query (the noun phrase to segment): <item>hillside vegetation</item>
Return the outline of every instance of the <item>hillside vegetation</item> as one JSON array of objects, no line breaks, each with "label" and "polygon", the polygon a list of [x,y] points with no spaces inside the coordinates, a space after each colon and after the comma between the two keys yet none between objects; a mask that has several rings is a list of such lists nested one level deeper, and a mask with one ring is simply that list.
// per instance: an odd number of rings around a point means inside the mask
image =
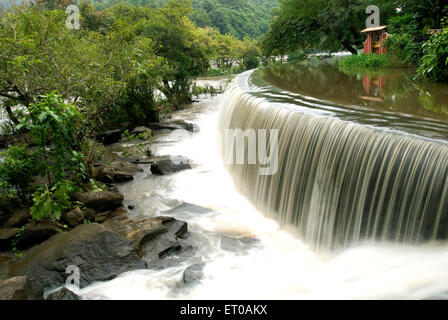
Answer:
[{"label": "hillside vegetation", "polygon": [[[240,39],[247,37],[252,38],[256,38],[267,32],[273,9],[278,7],[278,0],[192,0],[194,12],[190,15],[190,19],[199,27],[206,27],[208,26],[217,28],[221,34],[229,34]],[[154,8],[159,8],[165,5],[168,0],[128,0],[124,1],[118,0],[111,0],[96,4],[96,7],[102,9],[120,2],[127,2],[133,5],[144,6],[148,5]]]}]

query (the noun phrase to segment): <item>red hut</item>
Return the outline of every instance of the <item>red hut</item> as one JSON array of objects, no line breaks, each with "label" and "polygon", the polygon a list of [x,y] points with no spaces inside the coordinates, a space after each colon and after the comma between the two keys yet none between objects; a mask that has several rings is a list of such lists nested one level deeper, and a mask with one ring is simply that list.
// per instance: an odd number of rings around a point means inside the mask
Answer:
[{"label": "red hut", "polygon": [[377,54],[386,54],[386,49],[384,45],[384,41],[387,37],[387,26],[381,26],[379,27],[367,28],[361,31],[361,33],[367,33],[367,39],[364,45],[364,54],[374,53]]}]

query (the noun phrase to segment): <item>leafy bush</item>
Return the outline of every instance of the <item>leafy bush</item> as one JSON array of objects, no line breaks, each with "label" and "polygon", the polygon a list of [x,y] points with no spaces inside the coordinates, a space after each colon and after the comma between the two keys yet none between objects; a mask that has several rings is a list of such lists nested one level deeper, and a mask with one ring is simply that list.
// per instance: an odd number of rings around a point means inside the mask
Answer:
[{"label": "leafy bush", "polygon": [[421,32],[420,25],[418,18],[415,14],[407,13],[402,15],[398,15],[394,17],[391,17],[388,21],[388,29],[390,33],[397,34],[411,34],[415,35]]},{"label": "leafy bush", "polygon": [[358,55],[352,55],[345,58],[339,61],[339,67],[344,68],[352,69],[356,69],[377,68],[388,67],[392,66],[391,57],[387,54],[360,54]]},{"label": "leafy bush", "polygon": [[70,194],[76,191],[76,190],[72,182],[68,181],[64,181],[58,182],[51,188],[46,185],[40,188],[33,194],[33,198],[34,204],[31,208],[31,215],[33,219],[38,220],[49,218],[53,217],[59,220],[61,218],[63,211],[69,209],[72,204],[70,200]]},{"label": "leafy bush", "polygon": [[27,190],[30,183],[38,173],[40,168],[39,165],[39,161],[36,152],[30,151],[23,147],[12,146],[7,151],[5,160],[0,163],[0,187],[5,195],[8,194],[8,190],[12,187],[16,190],[17,194],[22,200],[26,200]]},{"label": "leafy bush", "polygon": [[[50,187],[52,187],[52,175],[58,181],[65,179],[67,175],[67,170],[77,173],[85,172],[85,168],[82,161],[82,154],[76,151],[80,149],[81,145],[79,134],[82,116],[75,106],[64,103],[61,97],[52,92],[51,94],[40,97],[40,101],[34,104],[29,107],[30,113],[22,119],[21,124],[17,127],[20,129],[25,127],[30,129],[33,140],[36,144],[44,162],[43,170],[41,172],[42,176],[47,175]],[[47,147],[52,143],[52,148],[48,150]]]},{"label": "leafy bush", "polygon": [[422,54],[422,48],[420,43],[416,42],[413,36],[409,34],[391,34],[386,40],[385,45],[389,53],[393,56],[395,64],[399,64],[411,66],[419,64]]},{"label": "leafy bush", "polygon": [[417,72],[420,77],[426,78],[430,80],[439,82],[448,81],[448,30],[446,30],[441,33],[435,34],[425,43],[423,45],[423,54],[422,62]]}]

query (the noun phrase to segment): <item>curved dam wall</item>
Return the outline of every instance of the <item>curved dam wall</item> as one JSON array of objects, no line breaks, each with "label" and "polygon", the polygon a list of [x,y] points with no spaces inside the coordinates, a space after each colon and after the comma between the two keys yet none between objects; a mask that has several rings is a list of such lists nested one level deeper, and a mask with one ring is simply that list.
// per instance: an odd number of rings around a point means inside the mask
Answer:
[{"label": "curved dam wall", "polygon": [[[219,126],[222,137],[239,137],[235,132],[239,132],[242,143],[225,141],[222,145],[223,156],[237,188],[261,211],[285,225],[294,226],[302,239],[314,248],[332,248],[354,244],[364,240],[377,240],[405,242],[416,242],[448,238],[448,145],[446,141],[426,138],[401,132],[361,124],[323,115],[313,111],[270,102],[256,95],[257,88],[249,85],[250,73],[245,73],[234,80],[227,90],[221,111]],[[271,163],[261,161],[258,149],[266,145],[266,155],[271,157]],[[268,174],[261,173],[268,164],[276,171]],[[279,158],[272,157],[275,152]]]}]

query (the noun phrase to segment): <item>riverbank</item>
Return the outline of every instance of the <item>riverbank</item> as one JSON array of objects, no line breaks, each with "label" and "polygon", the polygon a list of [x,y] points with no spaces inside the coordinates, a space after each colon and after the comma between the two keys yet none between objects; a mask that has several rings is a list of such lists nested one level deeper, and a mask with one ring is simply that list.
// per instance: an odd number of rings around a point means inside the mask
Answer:
[{"label": "riverbank", "polygon": [[[93,168],[96,184],[102,185],[108,188],[74,194],[71,199],[78,202],[80,206],[71,211],[64,213],[60,221],[51,219],[42,221],[31,220],[29,209],[25,208],[16,211],[6,219],[0,230],[1,249],[0,258],[2,265],[0,272],[0,280],[3,288],[0,292],[0,299],[21,298],[42,299],[53,289],[64,286],[68,266],[77,265],[80,269],[89,270],[87,275],[81,274],[81,282],[83,287],[96,281],[109,280],[119,274],[136,268],[163,267],[165,258],[172,253],[183,249],[182,241],[188,235],[188,224],[168,216],[136,219],[130,219],[138,204],[123,204],[124,196],[119,191],[119,187],[133,180],[136,175],[143,173],[156,176],[164,176],[192,168],[187,158],[169,154],[154,156],[151,148],[153,140],[176,133],[194,133],[201,129],[193,123],[174,119],[169,115],[163,122],[133,129],[130,133],[114,130],[104,133],[101,137],[105,145]],[[227,82],[225,77],[212,79],[198,79],[198,85],[206,84],[221,93]],[[76,297],[72,292],[62,291],[49,298],[68,299]],[[151,132],[151,141],[141,140],[138,135]],[[113,258],[124,254],[125,260]],[[57,256],[57,260],[48,260],[49,256]],[[112,239],[110,243],[104,241],[104,237]],[[67,267],[63,268],[61,260]]]}]

